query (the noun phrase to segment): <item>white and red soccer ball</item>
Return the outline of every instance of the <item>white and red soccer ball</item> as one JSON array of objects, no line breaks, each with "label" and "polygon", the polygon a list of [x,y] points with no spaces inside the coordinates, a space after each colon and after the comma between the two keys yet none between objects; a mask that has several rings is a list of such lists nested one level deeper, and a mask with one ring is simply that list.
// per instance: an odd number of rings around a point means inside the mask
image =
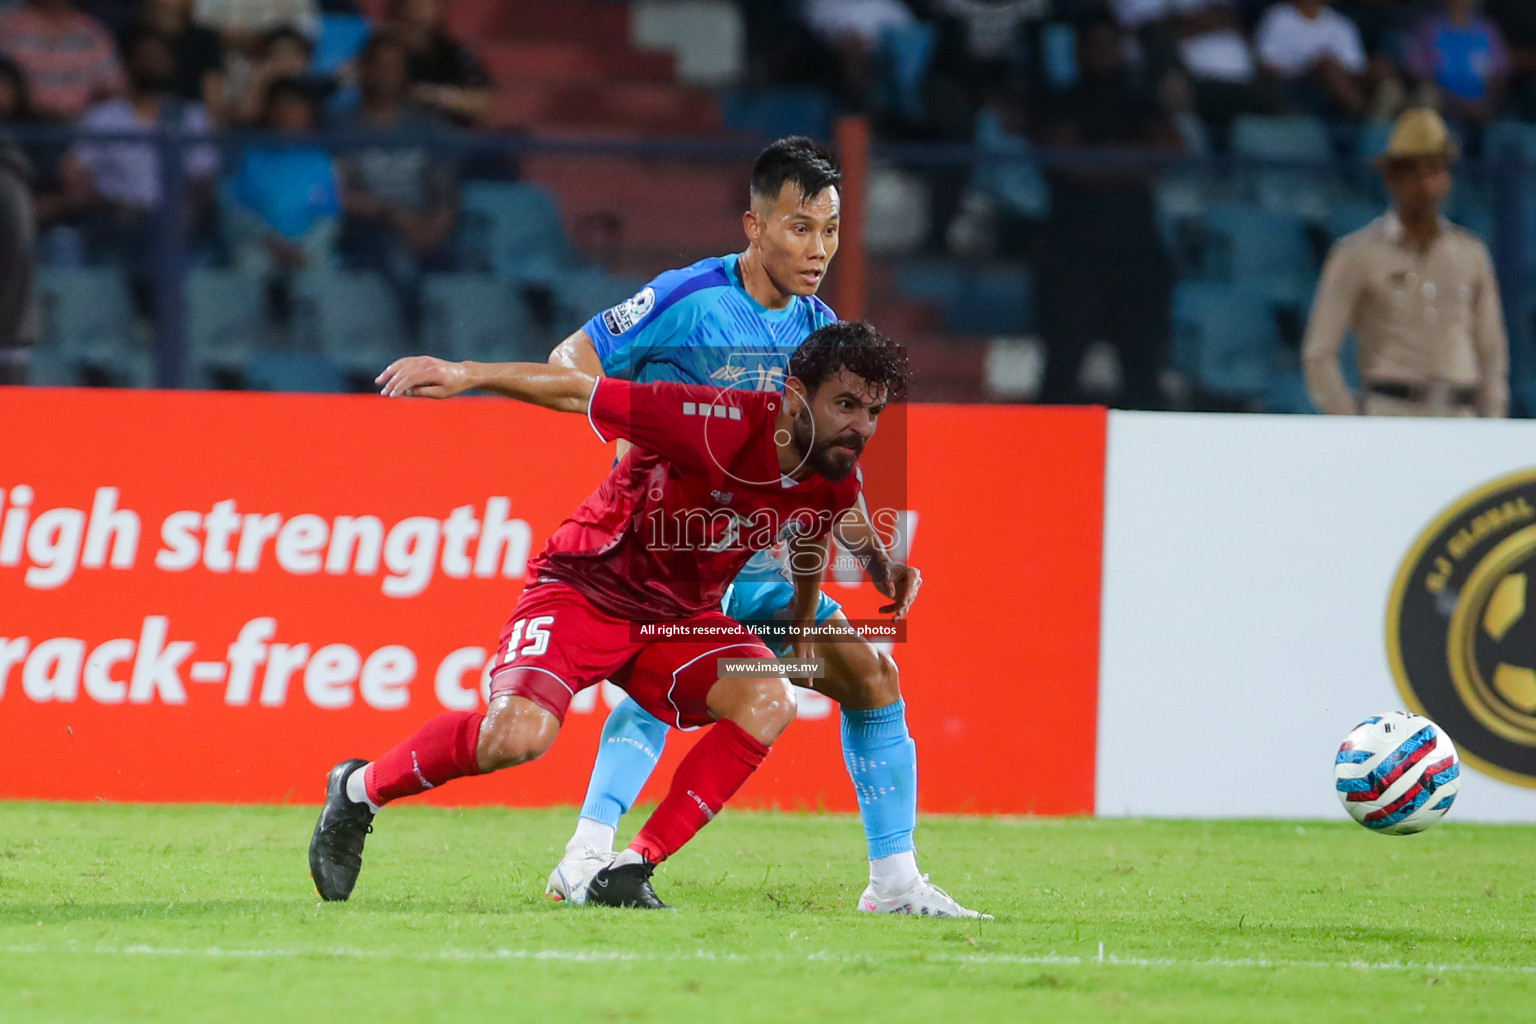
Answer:
[{"label": "white and red soccer ball", "polygon": [[1335,778],[1337,795],[1352,818],[1368,829],[1385,835],[1404,835],[1423,831],[1441,819],[1451,807],[1459,787],[1460,761],[1452,741],[1435,723],[1422,716],[1401,710],[1369,718],[1350,732],[1336,755]]}]

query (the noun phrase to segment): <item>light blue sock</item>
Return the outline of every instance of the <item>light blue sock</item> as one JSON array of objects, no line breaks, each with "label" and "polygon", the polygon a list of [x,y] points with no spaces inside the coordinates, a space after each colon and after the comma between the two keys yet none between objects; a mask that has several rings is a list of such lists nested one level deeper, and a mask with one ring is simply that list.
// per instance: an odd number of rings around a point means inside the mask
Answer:
[{"label": "light blue sock", "polygon": [[633,699],[626,697],[609,715],[603,728],[600,746],[580,817],[592,819],[616,829],[620,819],[631,807],[660,759],[669,727],[641,708]]},{"label": "light blue sock", "polygon": [[904,700],[873,711],[842,709],[841,732],[845,763],[855,787],[871,860],[914,850],[913,834],[916,823],[917,772],[915,746],[907,728]]}]

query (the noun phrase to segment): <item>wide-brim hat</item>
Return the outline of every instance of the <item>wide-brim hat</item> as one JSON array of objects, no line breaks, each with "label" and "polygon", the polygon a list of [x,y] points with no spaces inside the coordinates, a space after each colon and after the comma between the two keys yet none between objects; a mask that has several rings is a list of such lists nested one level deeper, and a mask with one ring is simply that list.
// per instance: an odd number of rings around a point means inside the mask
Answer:
[{"label": "wide-brim hat", "polygon": [[1459,145],[1439,113],[1429,108],[1414,108],[1403,112],[1397,120],[1390,135],[1386,149],[1374,162],[1379,170],[1398,162],[1424,158],[1441,158],[1452,162],[1460,156]]}]

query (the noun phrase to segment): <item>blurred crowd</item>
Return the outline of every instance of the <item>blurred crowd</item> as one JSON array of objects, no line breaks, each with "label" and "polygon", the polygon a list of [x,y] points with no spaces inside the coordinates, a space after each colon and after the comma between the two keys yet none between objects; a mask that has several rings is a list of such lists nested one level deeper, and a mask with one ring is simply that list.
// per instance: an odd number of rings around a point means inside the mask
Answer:
[{"label": "blurred crowd", "polygon": [[1493,119],[1536,117],[1536,4],[1523,0],[804,0],[794,32],[784,32],[781,3],[748,1],[758,71],[770,79],[820,82],[852,106],[876,112],[887,134],[911,138],[966,138],[987,109],[1006,108],[1013,123],[1033,124],[1054,95],[1071,90],[1082,79],[1076,36],[1104,25],[1112,28],[1136,89],[1169,114],[1194,114],[1210,129],[1219,148],[1233,118],[1243,114],[1307,114],[1343,124],[1374,119],[1386,122],[1408,107],[1436,106],[1476,150],[1479,129]]},{"label": "blurred crowd", "polygon": [[[1104,340],[1118,353],[1121,404],[1159,406],[1181,278],[1244,276],[1236,269],[1215,273],[1222,238],[1188,246],[1187,204],[1203,215],[1213,198],[1238,200],[1322,229],[1340,205],[1385,204],[1378,187],[1294,188],[1281,172],[1221,195],[1139,167],[1102,162],[1103,151],[1321,159],[1375,155],[1393,118],[1410,107],[1438,109],[1471,157],[1508,122],[1536,120],[1536,0],[731,0],[744,43],[737,81],[715,81],[722,94],[780,95],[790,123],[723,124],[738,137],[829,131],[794,119],[812,107],[868,114],[881,141],[961,143],[1006,160],[932,172],[910,190],[888,172],[869,195],[872,251],[891,230],[912,236],[886,253],[1010,264],[1022,279],[1004,278],[998,316],[955,329],[967,335],[1039,333],[1050,353],[1034,395],[1053,402],[1078,400],[1084,360]],[[496,103],[533,80],[515,69],[497,83],[474,49],[492,59],[484,40],[453,37],[446,0],[0,0],[0,168],[19,170],[30,187],[38,256],[50,267],[110,266],[126,272],[140,320],[153,323],[172,233],[184,267],[231,267],[267,282],[266,316],[279,324],[291,316],[291,279],[318,271],[359,271],[386,283],[408,328],[417,331],[425,278],[461,270],[513,273],[466,255],[476,182],[518,177],[506,147],[466,145],[476,131],[509,123]],[[940,303],[958,313],[980,311],[970,273],[958,275]],[[1280,304],[1287,338],[1299,335],[1300,298]],[[1301,252],[1281,276],[1314,276],[1313,255]],[[1247,243],[1241,206],[1227,248]],[[260,131],[231,144],[213,133]],[[540,323],[552,318],[531,298]]]},{"label": "blurred crowd", "polygon": [[399,132],[410,144],[365,146],[335,154],[304,144],[252,145],[229,157],[212,145],[186,148],[181,172],[187,208],[180,210],[194,260],[225,260],[252,270],[312,269],[339,262],[382,271],[399,281],[444,264],[456,214],[454,158],[430,152],[431,133],[472,126],[485,110],[491,81],[473,52],[445,32],[441,0],[392,0],[382,23],[369,22],[348,0],[27,0],[0,7],[0,126],[74,125],[73,142],[18,130],[16,146],[29,162],[39,239],[49,263],[67,265],[93,261],[140,268],[145,298],[165,184],[160,148],[132,137],[171,128],[192,139],[219,129],[253,128],[301,137],[320,127],[371,133]]}]

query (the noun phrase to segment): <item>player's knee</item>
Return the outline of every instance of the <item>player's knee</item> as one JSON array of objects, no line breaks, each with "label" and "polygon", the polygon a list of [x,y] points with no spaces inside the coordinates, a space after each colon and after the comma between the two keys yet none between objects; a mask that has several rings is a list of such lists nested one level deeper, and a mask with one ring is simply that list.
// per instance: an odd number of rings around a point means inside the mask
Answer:
[{"label": "player's knee", "polygon": [[792,686],[786,678],[762,678],[742,681],[726,713],[721,716],[732,721],[760,742],[770,744],[793,722],[796,714],[796,705]]},{"label": "player's knee", "polygon": [[852,678],[847,680],[845,693],[838,695],[844,706],[857,710],[876,710],[893,704],[901,699],[899,673],[897,665],[889,654],[867,647],[860,657],[850,665]]},{"label": "player's knee", "polygon": [[532,761],[547,751],[558,733],[559,723],[547,710],[523,698],[504,698],[493,705],[482,726],[477,746],[477,762],[482,771],[493,771]]},{"label": "player's knee", "polygon": [[893,704],[901,699],[899,670],[893,658],[887,652],[881,651],[877,653],[874,669],[868,676],[866,692],[871,707],[876,709]]}]

